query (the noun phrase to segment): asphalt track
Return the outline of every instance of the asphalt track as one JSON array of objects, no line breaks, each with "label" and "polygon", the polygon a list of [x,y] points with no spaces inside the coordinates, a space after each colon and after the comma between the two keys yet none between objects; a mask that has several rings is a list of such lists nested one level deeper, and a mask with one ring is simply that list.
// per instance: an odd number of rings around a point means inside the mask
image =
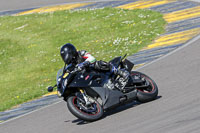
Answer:
[{"label": "asphalt track", "polygon": [[[18,10],[22,9],[35,8],[45,6],[61,4],[67,3],[84,2],[89,2],[87,1],[91,2],[106,1],[106,0],[27,0],[29,1],[25,0],[1,0],[0,3],[0,12],[3,11]],[[108,1],[110,0],[107,0]]]},{"label": "asphalt track", "polygon": [[159,96],[157,100],[148,103],[142,104],[135,103],[120,107],[107,113],[103,119],[92,123],[86,123],[78,119],[69,113],[66,107],[66,102],[61,102],[34,112],[25,116],[0,124],[0,129],[1,133],[56,133],[54,132],[64,133],[103,133],[107,132],[124,133],[130,132],[141,133],[200,133],[200,95],[199,91],[200,73],[200,40],[198,36],[189,44],[184,45],[181,49],[166,56],[152,63],[141,68],[140,71],[149,75],[157,82],[159,89]]}]

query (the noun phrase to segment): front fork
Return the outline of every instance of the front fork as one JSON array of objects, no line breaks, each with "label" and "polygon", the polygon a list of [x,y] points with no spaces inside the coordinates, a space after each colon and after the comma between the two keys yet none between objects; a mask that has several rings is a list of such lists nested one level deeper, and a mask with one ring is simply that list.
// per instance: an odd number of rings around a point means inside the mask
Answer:
[{"label": "front fork", "polygon": [[90,100],[89,102],[87,95],[86,97],[86,94],[84,90],[79,88],[79,90],[81,93],[85,101],[86,105],[87,106],[91,104]]}]

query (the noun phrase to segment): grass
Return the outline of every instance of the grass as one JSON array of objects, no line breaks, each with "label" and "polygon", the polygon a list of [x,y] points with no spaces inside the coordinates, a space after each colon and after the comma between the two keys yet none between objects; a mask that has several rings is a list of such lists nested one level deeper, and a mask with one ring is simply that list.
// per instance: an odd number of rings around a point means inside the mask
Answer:
[{"label": "grass", "polygon": [[41,96],[46,93],[47,86],[54,84],[57,70],[63,66],[64,64],[61,59],[59,53],[60,47],[64,44],[69,42],[75,45],[79,50],[83,49],[88,51],[92,54],[99,60],[103,60],[107,61],[116,56],[124,55],[126,53],[131,55],[150,43],[160,34],[164,32],[164,28],[165,22],[160,13],[154,11],[137,9],[138,10],[128,10],[109,8],[105,8],[103,9],[99,9],[91,10],[87,9],[83,10],[75,10],[61,11],[39,14],[32,14],[20,16],[6,16],[0,17],[0,95],[0,111],[3,111],[16,105]]}]

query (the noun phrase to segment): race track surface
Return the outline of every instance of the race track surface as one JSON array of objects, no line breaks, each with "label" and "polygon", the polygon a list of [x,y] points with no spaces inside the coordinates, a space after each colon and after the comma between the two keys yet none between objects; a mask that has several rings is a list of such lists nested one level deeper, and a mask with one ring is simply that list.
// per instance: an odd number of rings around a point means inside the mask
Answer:
[{"label": "race track surface", "polygon": [[5,133],[56,133],[54,132],[65,133],[105,133],[109,132],[122,133],[132,132],[139,133],[200,133],[200,95],[199,91],[200,73],[200,39],[195,39],[197,40],[188,45],[187,44],[181,49],[149,65],[145,66],[141,69],[139,71],[143,72],[152,77],[158,85],[159,89],[159,96],[157,100],[143,104],[135,103],[120,107],[107,113],[103,119],[92,123],[86,123],[78,119],[69,113],[66,107],[66,103],[62,102],[42,109],[30,114],[14,120],[9,121],[0,125],[0,132]]},{"label": "race track surface", "polygon": [[3,11],[18,10],[22,9],[35,8],[39,7],[44,6],[54,5],[67,3],[82,2],[93,1],[91,2],[104,1],[106,0],[1,0],[0,3],[0,12]]}]

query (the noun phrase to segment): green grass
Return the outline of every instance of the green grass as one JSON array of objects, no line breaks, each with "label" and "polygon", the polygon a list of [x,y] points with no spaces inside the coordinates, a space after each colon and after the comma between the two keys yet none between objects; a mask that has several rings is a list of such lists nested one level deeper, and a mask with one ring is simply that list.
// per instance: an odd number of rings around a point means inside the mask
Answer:
[{"label": "green grass", "polygon": [[52,13],[34,14],[19,16],[8,16],[0,17],[0,95],[0,111],[8,109],[16,105],[41,96],[46,93],[47,86],[54,84],[57,70],[63,66],[64,64],[61,59],[59,53],[60,47],[64,44],[69,42],[75,45],[79,50],[83,49],[88,51],[92,54],[99,60],[103,60],[107,61],[116,56],[124,55],[126,53],[131,55],[150,43],[160,34],[164,32],[164,28],[165,22],[160,13],[149,10],[126,10],[110,8],[103,8],[105,9],[87,10],[80,10],[76,11],[72,10],[64,11],[60,11]]}]

